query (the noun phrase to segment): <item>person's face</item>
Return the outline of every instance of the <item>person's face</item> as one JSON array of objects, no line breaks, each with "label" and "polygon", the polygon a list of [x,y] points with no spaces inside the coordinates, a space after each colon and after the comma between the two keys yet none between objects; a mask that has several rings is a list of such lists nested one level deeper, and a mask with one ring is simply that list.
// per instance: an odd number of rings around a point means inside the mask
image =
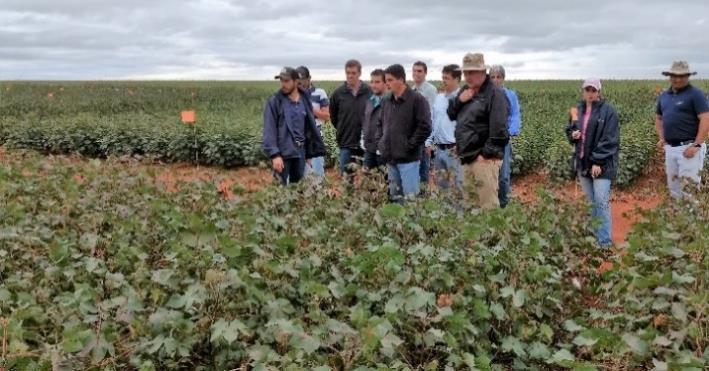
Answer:
[{"label": "person's face", "polygon": [[289,79],[285,79],[281,78],[280,83],[282,92],[287,95],[291,94],[296,88],[297,84],[296,80]]},{"label": "person's face", "polygon": [[371,78],[370,83],[370,87],[372,91],[375,95],[380,95],[384,93],[386,91],[387,87],[386,83],[383,78],[379,75],[372,75]]},{"label": "person's face", "polygon": [[346,67],[345,70],[346,74],[346,78],[347,84],[353,86],[357,84],[359,80],[361,75],[361,71],[356,67]]},{"label": "person's face", "polygon": [[447,73],[443,73],[442,78],[443,88],[445,92],[451,92],[458,88],[460,83],[459,79],[455,79],[451,74]]},{"label": "person's face", "polygon": [[672,88],[676,90],[686,87],[689,83],[689,75],[670,75],[669,78]]},{"label": "person's face", "polygon": [[588,102],[595,101],[599,99],[599,91],[594,87],[588,86],[583,89],[583,94],[584,100]]},{"label": "person's face", "polygon": [[503,87],[502,86],[504,82],[504,78],[500,73],[496,72],[495,73],[491,73],[490,76],[491,79],[494,84],[499,87]]},{"label": "person's face", "polygon": [[464,71],[464,77],[467,85],[473,88],[477,88],[481,87],[485,80],[486,76],[486,71]]},{"label": "person's face", "polygon": [[402,80],[395,78],[393,75],[387,74],[385,76],[387,88],[396,94],[400,94],[405,88],[405,82]]},{"label": "person's face", "polygon": [[414,65],[412,69],[412,73],[413,79],[416,84],[420,84],[424,82],[426,78],[426,73],[423,66],[415,65]]},{"label": "person's face", "polygon": [[311,78],[304,78],[306,79],[302,79],[298,80],[298,86],[304,89],[306,89],[310,87],[311,80],[309,79]]}]

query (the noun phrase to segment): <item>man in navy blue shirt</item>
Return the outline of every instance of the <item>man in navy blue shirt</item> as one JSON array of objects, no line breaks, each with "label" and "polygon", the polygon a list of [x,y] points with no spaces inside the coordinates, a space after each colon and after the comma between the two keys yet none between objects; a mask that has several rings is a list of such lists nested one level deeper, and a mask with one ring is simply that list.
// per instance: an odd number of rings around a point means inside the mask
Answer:
[{"label": "man in navy blue shirt", "polygon": [[299,182],[303,177],[306,163],[311,158],[325,155],[325,147],[316,124],[311,101],[306,91],[298,87],[299,74],[295,69],[285,66],[275,78],[280,80],[281,88],[268,101],[264,110],[263,151],[270,158],[275,176],[282,185]]},{"label": "man in navy blue shirt", "polygon": [[689,84],[689,76],[697,73],[690,71],[687,61],[675,61],[669,71],[664,71],[662,75],[669,76],[671,87],[662,93],[658,100],[656,110],[656,128],[659,139],[658,146],[665,149],[667,182],[672,198],[679,198],[687,194],[682,191],[682,179],[688,179],[700,186],[701,182],[700,174],[706,154],[706,142],[709,131],[709,102],[703,91]]}]

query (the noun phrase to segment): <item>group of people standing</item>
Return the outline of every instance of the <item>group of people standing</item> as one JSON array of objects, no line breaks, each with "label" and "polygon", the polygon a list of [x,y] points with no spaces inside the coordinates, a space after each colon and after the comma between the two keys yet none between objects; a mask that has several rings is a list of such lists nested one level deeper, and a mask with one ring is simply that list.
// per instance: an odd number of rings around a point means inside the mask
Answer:
[{"label": "group of people standing", "polygon": [[419,194],[429,186],[431,169],[436,173],[432,182],[442,189],[462,194],[465,174],[474,190],[474,198],[482,208],[505,207],[509,201],[512,152],[509,136],[519,135],[521,124],[520,106],[515,92],[503,86],[506,72],[502,66],[486,67],[482,53],[469,53],[463,59],[462,67],[455,64],[446,65],[441,72],[442,86],[440,90],[427,81],[428,67],[424,62],[416,61],[412,69],[413,84],[408,86],[406,70],[399,64],[371,71],[369,85],[361,80],[362,66],[357,60],[348,60],[345,65],[346,82],[333,91],[329,99],[323,91],[313,85],[308,69],[302,66],[297,68],[284,67],[277,77],[282,87],[267,103],[264,116],[264,152],[271,158],[276,177],[284,185],[297,182],[309,173],[322,176],[324,169],[322,137],[313,133],[321,133],[322,124],[329,119],[335,130],[339,156],[339,169],[342,176],[349,177],[359,165],[367,169],[384,169],[388,183],[390,199],[397,202]]},{"label": "group of people standing", "polygon": [[[367,170],[385,169],[391,201],[398,202],[418,194],[429,185],[431,166],[435,171],[434,182],[439,188],[468,197],[463,191],[463,183],[472,190],[470,197],[480,208],[489,209],[506,206],[509,201],[512,152],[510,138],[519,135],[521,130],[520,104],[514,91],[504,86],[505,70],[501,65],[486,66],[482,53],[467,53],[460,66],[453,64],[444,66],[441,72],[441,91],[427,81],[428,68],[424,62],[415,62],[412,69],[413,85],[407,85],[405,68],[399,64],[371,71],[369,85],[361,80],[362,66],[357,60],[348,60],[345,65],[346,81],[328,97],[323,90],[314,86],[308,69],[284,67],[278,76],[282,88],[268,100],[264,112],[263,150],[270,159],[276,178],[284,185],[300,181],[306,175],[323,176],[325,149],[321,134],[322,127],[329,119],[335,130],[339,156],[339,172],[348,179],[360,165]],[[595,232],[599,245],[606,247],[611,245],[610,189],[619,165],[620,127],[616,110],[602,98],[601,80],[589,77],[582,84],[583,99],[570,112],[566,133],[570,142],[575,145],[574,165],[585,193],[593,206],[592,215],[602,222]],[[706,148],[704,142],[709,131],[709,109],[705,95],[687,82],[690,73],[686,62],[676,62],[671,70],[663,72],[670,77],[672,86],[660,96],[657,107],[657,128],[661,146],[666,149],[668,181],[672,196],[681,197],[678,177],[687,177],[698,183]]]}]

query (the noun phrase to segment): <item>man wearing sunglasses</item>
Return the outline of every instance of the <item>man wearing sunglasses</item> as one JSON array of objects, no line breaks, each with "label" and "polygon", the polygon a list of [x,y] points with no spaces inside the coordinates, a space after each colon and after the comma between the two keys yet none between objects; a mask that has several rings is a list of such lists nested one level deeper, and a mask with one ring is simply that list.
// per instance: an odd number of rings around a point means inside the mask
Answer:
[{"label": "man wearing sunglasses", "polygon": [[680,198],[687,195],[682,189],[682,179],[688,179],[699,186],[701,182],[700,172],[703,168],[706,154],[706,142],[709,131],[709,103],[704,93],[689,83],[689,77],[697,72],[690,72],[689,64],[685,61],[675,61],[669,70],[661,74],[669,76],[670,88],[663,92],[658,99],[656,109],[656,130],[659,138],[658,147],[664,149],[667,179],[670,195],[674,198]]}]

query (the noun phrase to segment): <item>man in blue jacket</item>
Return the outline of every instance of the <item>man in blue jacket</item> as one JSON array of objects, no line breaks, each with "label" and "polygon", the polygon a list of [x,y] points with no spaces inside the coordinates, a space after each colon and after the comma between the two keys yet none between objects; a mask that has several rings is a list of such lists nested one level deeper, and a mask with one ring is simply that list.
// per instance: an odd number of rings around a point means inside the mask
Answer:
[{"label": "man in blue jacket", "polygon": [[310,100],[306,91],[298,87],[299,73],[291,67],[284,67],[275,78],[280,80],[281,88],[267,101],[264,112],[263,149],[266,156],[270,158],[276,179],[283,185],[299,182],[303,177],[306,163],[311,158],[326,155],[325,147],[318,129]]},{"label": "man in blue jacket", "polygon": [[[515,91],[504,85],[506,75],[504,67],[500,65],[492,65],[489,72],[490,78],[495,85],[503,89],[507,97],[509,110],[508,121],[508,130],[510,138],[518,136],[521,130],[521,116],[519,100]],[[499,187],[498,196],[501,208],[505,208],[509,201],[509,195],[511,192],[511,174],[512,152],[512,142],[510,139],[504,150],[504,156],[499,178]]]}]

